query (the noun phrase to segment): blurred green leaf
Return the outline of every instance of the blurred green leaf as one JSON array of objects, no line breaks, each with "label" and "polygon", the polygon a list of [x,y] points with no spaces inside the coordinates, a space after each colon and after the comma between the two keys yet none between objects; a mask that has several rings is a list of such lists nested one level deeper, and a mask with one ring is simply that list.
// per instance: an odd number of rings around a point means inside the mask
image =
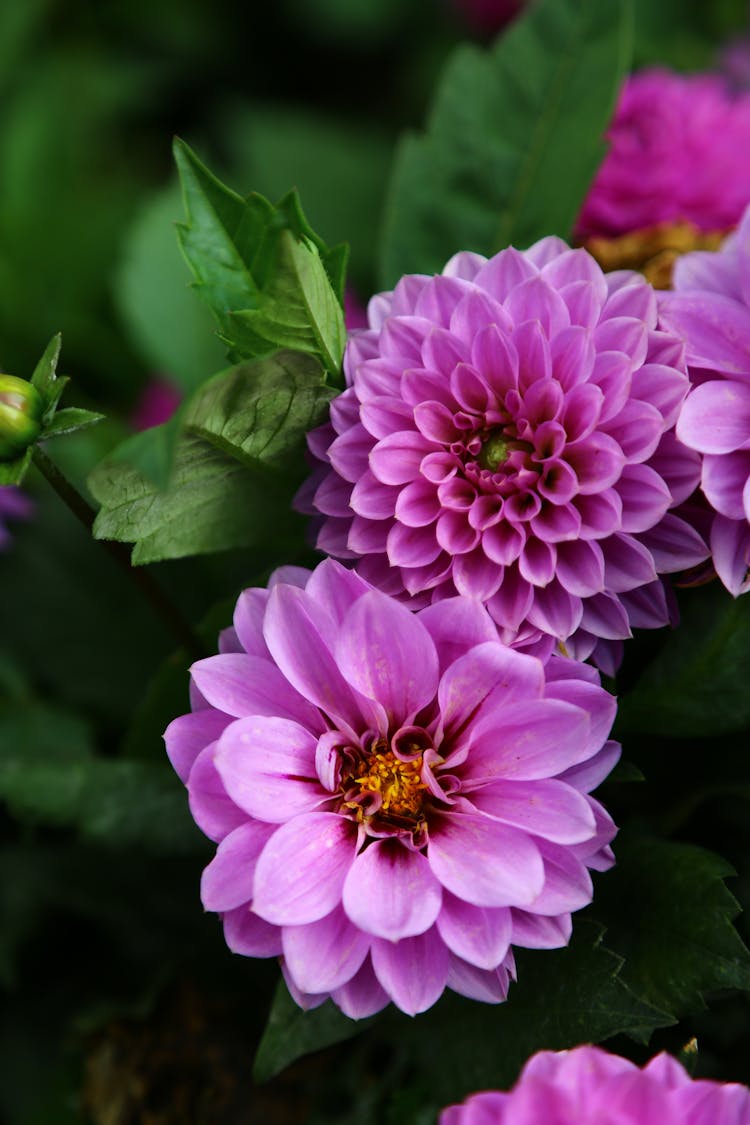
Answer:
[{"label": "blurred green leaf", "polygon": [[750,693],[748,689],[748,653],[750,649],[750,597],[734,599],[717,583],[691,592],[684,600],[681,624],[669,636],[663,648],[647,667],[634,689],[620,698],[617,727],[620,733],[646,732],[674,738],[713,736],[740,730],[750,724]]},{"label": "blurred green leaf", "polygon": [[[271,542],[281,553],[298,537],[302,521],[289,510],[292,492],[304,473],[304,435],[320,421],[334,392],[324,386],[322,369],[312,358],[296,352],[280,352],[273,356],[248,362],[217,375],[199,390],[185,407],[183,432],[178,440],[174,467],[167,489],[162,490],[139,469],[108,457],[92,474],[88,483],[101,508],[94,527],[95,537],[134,543],[133,564]],[[162,440],[158,427],[138,436],[141,445]]]},{"label": "blurred green leaf", "polygon": [[390,187],[383,238],[382,281],[390,289],[401,275],[412,272],[437,273],[453,253],[466,249],[492,255],[509,244],[524,247],[547,234],[569,236],[588,186],[605,152],[603,138],[629,58],[631,35],[630,0],[539,0],[487,52],[468,45],[457,48],[441,80],[424,136],[407,135],[400,144]]},{"label": "blurred green leaf", "polygon": [[18,818],[44,824],[74,826],[83,838],[109,845],[134,846],[170,854],[194,850],[200,840],[188,812],[186,797],[165,758],[157,763],[98,757],[94,752],[92,730],[87,722],[67,712],[36,702],[21,704],[0,704],[0,795]]},{"label": "blurred green leaf", "polygon": [[175,225],[181,209],[179,185],[175,184],[148,199],[126,234],[120,265],[114,280],[115,296],[120,314],[144,358],[154,371],[166,374],[188,394],[225,364],[225,350],[216,334],[213,318],[190,284],[191,276],[175,239]]},{"label": "blurred green leaf", "polygon": [[276,207],[256,193],[244,199],[221,184],[182,141],[175,142],[175,156],[182,183],[187,221],[179,227],[181,247],[197,281],[199,291],[217,318],[222,335],[235,361],[267,355],[279,348],[292,348],[318,357],[332,378],[339,378],[345,338],[342,304],[345,249],[329,250],[308,225],[294,192],[284,197]]},{"label": "blurred green leaf", "polygon": [[615,842],[617,865],[601,884],[590,913],[607,926],[606,944],[625,959],[620,978],[643,1000],[679,1018],[704,1007],[704,993],[729,988],[750,990],[750,955],[732,922],[741,909],[723,882],[735,873],[726,861],[711,852],[686,844],[625,835]]},{"label": "blurred green leaf", "polygon": [[280,198],[291,184],[299,191],[311,224],[329,244],[351,241],[349,272],[363,297],[368,296],[374,280],[375,262],[378,246],[378,230],[393,146],[385,134],[361,116],[352,121],[328,116],[299,105],[241,105],[228,113],[224,130],[235,176],[240,182],[251,184],[269,198]]},{"label": "blurred green leaf", "polygon": [[253,1064],[253,1077],[258,1082],[267,1082],[297,1059],[316,1051],[351,1038],[364,1031],[373,1024],[374,1018],[355,1021],[348,1018],[330,1000],[310,1011],[302,1010],[291,997],[283,980],[277,986],[266,1026]]}]

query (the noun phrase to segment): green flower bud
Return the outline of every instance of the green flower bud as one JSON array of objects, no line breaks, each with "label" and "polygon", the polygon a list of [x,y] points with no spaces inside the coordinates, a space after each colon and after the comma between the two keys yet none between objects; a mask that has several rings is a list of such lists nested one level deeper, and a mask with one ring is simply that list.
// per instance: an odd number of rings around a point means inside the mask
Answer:
[{"label": "green flower bud", "polygon": [[13,460],[35,441],[41,431],[41,418],[44,411],[44,403],[39,393],[31,383],[12,375],[0,374],[0,461]]}]

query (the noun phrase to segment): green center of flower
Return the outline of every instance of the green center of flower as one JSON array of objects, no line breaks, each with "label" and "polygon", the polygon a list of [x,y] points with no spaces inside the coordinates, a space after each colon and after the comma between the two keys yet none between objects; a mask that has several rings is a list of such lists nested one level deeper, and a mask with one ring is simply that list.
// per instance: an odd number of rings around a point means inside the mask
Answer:
[{"label": "green center of flower", "polygon": [[510,446],[502,430],[496,429],[491,431],[484,443],[477,459],[480,466],[491,472],[496,471],[507,459],[511,451]]}]

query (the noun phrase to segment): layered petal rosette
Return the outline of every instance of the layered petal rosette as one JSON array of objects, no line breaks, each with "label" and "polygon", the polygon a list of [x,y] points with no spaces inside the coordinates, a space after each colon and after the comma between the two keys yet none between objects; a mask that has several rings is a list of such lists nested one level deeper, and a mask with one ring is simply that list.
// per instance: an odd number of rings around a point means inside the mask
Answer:
[{"label": "layered petal rosette", "polygon": [[574,655],[587,656],[599,641],[629,637],[631,625],[650,627],[666,623],[670,615],[659,575],[695,566],[709,555],[705,542],[671,510],[691,493],[700,478],[699,457],[674,441],[673,426],[689,385],[680,340],[657,328],[656,296],[636,272],[604,274],[588,252],[548,237],[523,253],[510,248],[489,259],[465,252],[453,258],[439,277],[408,276],[369,303],[370,328],[350,338],[344,364],[350,387],[332,403],[330,423],[310,434],[309,446],[320,466],[298,497],[299,506],[321,514],[316,545],[335,557],[360,560],[357,569],[373,584],[418,606],[460,593],[485,602],[505,641],[529,645],[544,637],[565,640],[575,634]]},{"label": "layered petal rosette", "polygon": [[611,147],[594,180],[577,225],[577,236],[582,239],[594,236],[609,238],[658,224],[688,221],[702,231],[725,231],[736,225],[750,196],[750,92],[733,92],[724,77],[708,74],[681,75],[664,69],[648,69],[631,76],[624,86],[607,138]]},{"label": "layered petal rosette", "polygon": [[725,586],[735,596],[750,590],[750,207],[737,230],[718,252],[697,252],[681,258],[676,267],[673,293],[664,293],[660,303],[661,323],[685,339],[691,380],[693,387],[681,410],[676,429],[677,436],[686,446],[702,455],[701,489],[716,515],[711,526],[710,541],[715,569]]},{"label": "layered petal rosette", "polygon": [[509,1093],[485,1092],[471,1096],[461,1105],[449,1107],[440,1114],[439,1125],[750,1125],[750,1090],[739,1084],[692,1079],[675,1059],[665,1053],[655,1056],[642,1070],[630,1061],[593,1046],[581,1046],[569,1051],[536,1053],[525,1065],[514,1088]]},{"label": "layered petal rosette", "polygon": [[589,870],[609,867],[614,824],[589,793],[608,774],[620,751],[607,737],[616,707],[591,668],[557,655],[546,663],[502,645],[486,609],[471,599],[454,598],[415,614],[331,559],[313,571],[278,571],[270,590],[245,590],[219,653],[192,666],[193,712],[176,719],[165,732],[169,756],[187,786],[194,820],[220,846],[201,880],[204,907],[221,914],[229,948],[250,956],[281,956],[289,988],[304,1007],[331,997],[352,1018],[367,1016],[391,1001],[409,1014],[427,1009],[447,988],[490,1003],[504,1000],[513,970],[512,945],[542,948],[567,944],[572,914],[593,897]]}]

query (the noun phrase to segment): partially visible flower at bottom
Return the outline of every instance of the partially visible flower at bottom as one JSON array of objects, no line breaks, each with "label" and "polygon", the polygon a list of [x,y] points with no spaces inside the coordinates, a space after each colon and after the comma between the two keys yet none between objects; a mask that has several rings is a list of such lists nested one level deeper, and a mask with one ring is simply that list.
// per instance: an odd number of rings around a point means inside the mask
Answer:
[{"label": "partially visible flower at bottom", "polygon": [[558,655],[543,662],[502,645],[488,612],[475,600],[456,597],[414,613],[339,564],[326,559],[313,573],[287,568],[273,575],[270,590],[247,589],[237,603],[233,628],[222,634],[219,653],[192,666],[193,712],[174,720],[165,735],[170,760],[186,785],[195,822],[220,846],[202,878],[203,906],[222,915],[226,940],[232,951],[251,956],[280,956],[290,992],[304,1008],[330,997],[353,1019],[368,1016],[392,1001],[410,1015],[431,1007],[446,987],[475,999],[500,1003],[515,972],[511,945],[550,949],[568,943],[572,913],[592,900],[590,869],[604,870],[612,864],[613,821],[588,793],[606,777],[619,755],[619,745],[606,740],[617,708],[593,669]]},{"label": "partially visible flower at bottom", "polygon": [[14,486],[0,486],[0,550],[6,549],[12,539],[6,524],[7,520],[18,520],[27,519],[33,511],[33,503],[22,490]]},{"label": "partially visible flower at bottom", "polygon": [[642,1070],[631,1062],[595,1046],[581,1046],[569,1051],[537,1053],[526,1063],[516,1084],[510,1092],[486,1092],[473,1095],[462,1104],[446,1108],[440,1116],[439,1125],[615,1125],[750,1125],[750,1090],[739,1084],[692,1079],[678,1062],[666,1053],[657,1054]]}]

